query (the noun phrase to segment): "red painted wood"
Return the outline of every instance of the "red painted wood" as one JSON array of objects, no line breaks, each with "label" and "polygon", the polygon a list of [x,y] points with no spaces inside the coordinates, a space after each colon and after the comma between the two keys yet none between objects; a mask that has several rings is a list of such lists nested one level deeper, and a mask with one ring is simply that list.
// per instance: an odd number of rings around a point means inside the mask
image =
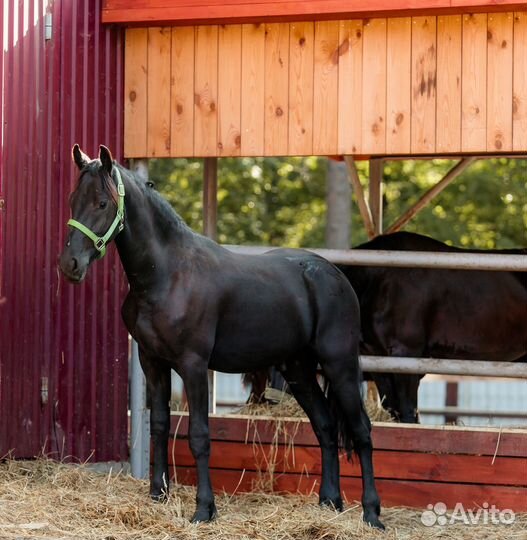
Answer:
[{"label": "red painted wood", "polygon": [[[527,473],[527,458],[496,458],[493,465],[491,456],[477,456],[417,453],[377,450],[373,453],[376,478],[499,485],[527,486],[527,474],[517,474],[522,470]],[[274,450],[270,444],[257,445],[241,443],[214,441],[211,447],[210,466],[214,468],[241,470],[264,471],[268,470],[268,458],[276,453],[274,469],[276,473],[301,473],[306,470],[310,474],[321,474],[321,456],[319,448],[298,446],[290,447],[278,446]],[[169,462],[173,465],[193,467],[195,462],[186,440],[178,440],[175,445],[171,442],[169,448]],[[357,458],[348,463],[345,455],[341,455],[340,464],[341,476],[360,477],[360,468]]]},{"label": "red painted wood", "polygon": [[[527,491],[526,487],[492,486],[458,483],[415,482],[386,479],[378,479],[376,483],[383,506],[403,506],[423,508],[431,503],[442,502],[449,508],[454,508],[459,501],[466,509],[480,507],[486,502],[490,505],[495,504],[497,508],[503,509],[507,508],[517,512],[527,512]],[[222,469],[210,469],[214,491],[231,493],[251,492],[256,487],[265,485],[261,476],[253,471],[234,471]],[[319,475],[280,474],[274,476],[273,487],[275,493],[310,494],[317,494],[321,479]],[[361,479],[344,476],[341,480],[341,488],[346,501],[359,501],[362,494]],[[177,467],[177,483],[188,485],[196,485],[196,470],[192,467]]]},{"label": "red painted wood", "polygon": [[[428,504],[442,501],[452,508],[460,501],[467,508],[487,503],[519,511],[527,511],[527,433],[517,430],[501,430],[454,428],[436,428],[380,424],[373,427],[375,473],[380,494],[385,506],[397,506],[424,507]],[[280,421],[280,432],[277,461],[271,485],[264,456],[268,456],[277,430],[276,422],[268,419],[210,417],[211,447],[211,476],[215,489],[231,493],[263,489],[278,492],[311,494],[319,491],[321,469],[320,452],[308,421]],[[196,480],[194,461],[185,438],[188,427],[188,415],[180,415],[172,417],[172,432],[177,431],[177,441],[171,440],[169,451],[170,462],[179,483],[194,484]],[[361,496],[360,468],[357,462],[350,464],[343,458],[341,462],[341,483],[343,491],[348,500],[359,500]],[[289,451],[286,464],[283,456]]]},{"label": "red painted wood", "polygon": [[[519,430],[480,429],[457,427],[433,427],[418,425],[414,426],[395,424],[374,424],[372,433],[375,450],[391,450],[434,453],[439,454],[460,454],[511,457],[527,457],[527,432]],[[277,428],[276,422],[266,419],[219,417],[209,418],[211,439],[223,441],[258,441],[262,443],[271,443],[275,439]],[[319,446],[308,420],[296,420],[284,422],[280,420],[280,434],[278,438],[278,444],[289,444],[293,435],[295,446]],[[178,437],[186,436],[188,429],[188,415],[172,415],[171,434],[177,433]]]},{"label": "red painted wood", "polygon": [[351,2],[340,0],[309,0],[305,1],[283,0],[260,0],[253,2],[246,0],[231,0],[227,3],[216,0],[186,0],[175,3],[171,0],[105,0],[102,15],[103,23],[141,24],[155,25],[164,24],[194,24],[269,21],[304,20],[322,20],[327,19],[395,16],[410,15],[500,11],[512,11],[525,4],[522,0],[503,1],[499,0],[358,0]]}]

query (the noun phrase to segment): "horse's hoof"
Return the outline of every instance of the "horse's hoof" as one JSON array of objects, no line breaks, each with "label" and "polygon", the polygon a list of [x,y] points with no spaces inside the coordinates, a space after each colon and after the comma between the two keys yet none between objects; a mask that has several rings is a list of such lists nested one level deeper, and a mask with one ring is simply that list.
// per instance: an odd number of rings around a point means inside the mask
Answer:
[{"label": "horse's hoof", "polygon": [[214,504],[212,504],[205,508],[198,508],[191,519],[191,523],[197,524],[202,523],[210,522],[214,520],[217,516],[217,512],[216,508]]},{"label": "horse's hoof", "polygon": [[168,501],[168,493],[165,491],[158,492],[160,493],[153,492],[150,494],[151,498],[154,502],[157,502],[164,503]]},{"label": "horse's hoof", "polygon": [[382,523],[377,515],[374,515],[369,517],[365,516],[364,515],[364,520],[367,524],[373,528],[383,531],[385,530],[385,527],[383,523]]},{"label": "horse's hoof", "polygon": [[342,499],[339,495],[338,497],[332,498],[327,497],[321,498],[320,497],[319,504],[321,507],[329,507],[339,512],[343,511],[343,503]]}]

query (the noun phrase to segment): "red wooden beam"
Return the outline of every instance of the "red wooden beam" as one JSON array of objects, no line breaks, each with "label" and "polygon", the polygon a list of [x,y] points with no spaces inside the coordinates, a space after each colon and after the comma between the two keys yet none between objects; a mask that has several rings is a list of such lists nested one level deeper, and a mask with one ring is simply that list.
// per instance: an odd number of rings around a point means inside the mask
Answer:
[{"label": "red wooden beam", "polygon": [[[409,481],[389,479],[377,479],[376,485],[384,507],[401,506],[423,508],[430,503],[443,502],[450,508],[454,508],[457,503],[462,503],[465,509],[474,508],[484,503],[495,504],[500,508],[509,508],[516,512],[527,512],[526,490],[522,487],[456,483],[438,483],[426,481]],[[256,472],[252,471],[217,469],[210,468],[210,473],[213,489],[217,492],[235,493],[250,492],[267,479]],[[273,477],[273,488],[275,493],[310,494],[318,494],[321,480],[320,475],[278,474]],[[361,481],[359,477],[341,477],[341,488],[344,496],[348,502],[360,500],[362,492]],[[176,467],[177,483],[185,485],[196,485],[197,476],[195,467]]]},{"label": "red wooden beam", "polygon": [[[505,457],[527,457],[527,434],[524,429],[468,428],[455,426],[437,427],[419,425],[387,424],[377,424],[373,426],[372,436],[375,450],[389,450],[478,455]],[[275,442],[277,423],[270,418],[213,416],[209,420],[209,424],[211,440],[242,442],[254,440],[266,444]],[[281,418],[281,434],[278,439],[278,444],[290,444],[293,435],[295,445],[310,446],[319,446],[309,421],[300,419],[286,422]],[[187,436],[188,430],[188,414],[173,414],[171,420],[171,434],[176,433],[178,438]]]},{"label": "red wooden beam", "polygon": [[330,19],[405,16],[411,15],[511,11],[525,9],[525,0],[356,0],[352,2],[341,0],[254,0],[184,0],[176,2],[172,0],[104,0],[102,15],[102,22],[146,26],[262,22],[301,20],[325,20]]},{"label": "red wooden beam", "polygon": [[[492,465],[493,456],[437,454],[408,451],[397,451],[375,450],[373,455],[376,478],[416,481],[426,481],[521,486],[527,491],[527,478],[519,478],[518,471],[527,469],[526,458],[497,457]],[[261,444],[254,445],[250,443],[213,441],[208,465],[212,468],[234,470],[259,471],[264,472],[269,470],[269,456],[273,456],[273,471],[277,474],[300,474],[305,473],[321,475],[322,470],[320,449],[316,447],[307,447],[296,444],[290,447]],[[195,461],[186,440],[169,441],[169,464],[179,467],[195,467]],[[358,459],[348,462],[343,453],[340,457],[340,473],[342,477],[361,477],[361,472]]]}]

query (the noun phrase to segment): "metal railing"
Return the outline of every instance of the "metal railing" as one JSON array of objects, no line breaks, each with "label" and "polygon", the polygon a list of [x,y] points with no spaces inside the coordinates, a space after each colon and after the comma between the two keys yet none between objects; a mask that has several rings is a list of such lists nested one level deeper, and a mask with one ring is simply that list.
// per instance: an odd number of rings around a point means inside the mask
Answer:
[{"label": "metal railing", "polygon": [[[408,268],[433,268],[475,270],[504,271],[514,271],[527,272],[527,255],[519,254],[473,253],[405,251],[371,250],[355,249],[345,250],[339,249],[305,248],[307,250],[323,257],[335,264],[343,264],[363,266],[403,267]],[[261,246],[224,245],[224,247],[235,253],[257,255],[262,254],[274,248]]]}]

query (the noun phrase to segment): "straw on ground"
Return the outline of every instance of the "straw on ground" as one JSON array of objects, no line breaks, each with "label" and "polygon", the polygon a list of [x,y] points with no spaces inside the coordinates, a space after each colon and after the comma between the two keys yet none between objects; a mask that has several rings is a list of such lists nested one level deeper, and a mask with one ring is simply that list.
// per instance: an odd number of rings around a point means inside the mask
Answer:
[{"label": "straw on ground", "polygon": [[105,540],[137,539],[218,540],[345,540],[353,539],[412,540],[445,538],[451,540],[481,540],[487,538],[497,540],[518,540],[527,538],[527,515],[518,516],[514,525],[504,527],[472,526],[425,527],[420,520],[421,511],[405,509],[385,509],[382,515],[388,531],[384,534],[369,529],[362,523],[360,506],[351,504],[348,512],[337,514],[332,510],[318,508],[316,497],[282,496],[262,493],[219,495],[217,502],[220,517],[213,523],[196,526],[187,522],[194,508],[195,489],[188,487],[174,487],[168,503],[162,504],[151,502],[148,496],[148,482],[137,480],[123,474],[99,474],[82,465],[61,464],[47,459],[39,459],[32,461],[7,460],[0,464],[0,538],[66,539]]}]

